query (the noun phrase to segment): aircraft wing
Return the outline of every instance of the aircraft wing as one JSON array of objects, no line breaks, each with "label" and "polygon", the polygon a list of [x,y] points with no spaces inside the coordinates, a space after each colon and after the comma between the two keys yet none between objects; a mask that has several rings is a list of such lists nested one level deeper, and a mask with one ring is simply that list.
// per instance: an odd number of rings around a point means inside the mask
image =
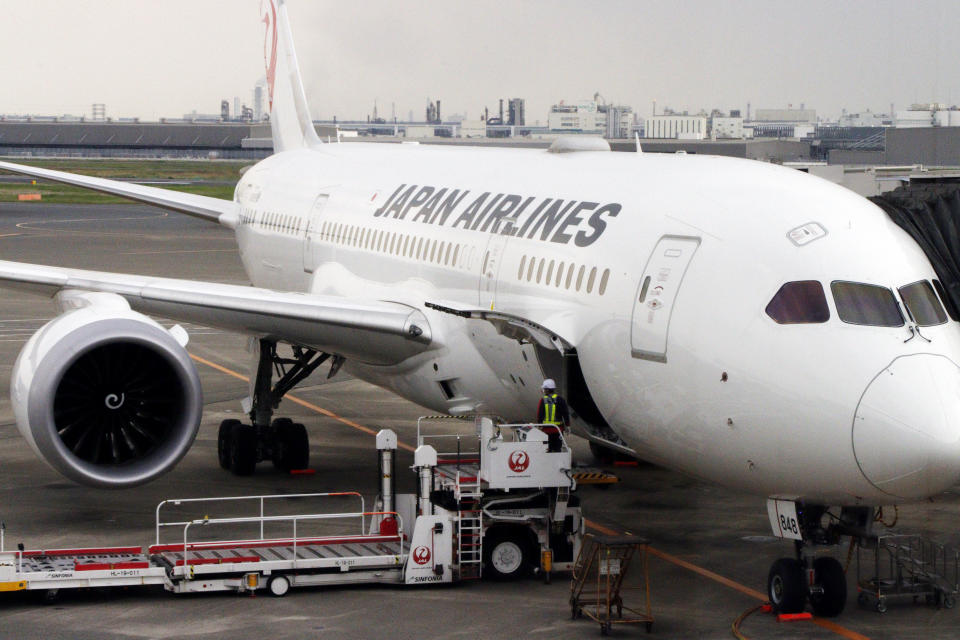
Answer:
[{"label": "aircraft wing", "polygon": [[353,300],[339,297],[282,292],[247,286],[101,272],[0,261],[0,287],[50,296],[68,290],[114,293],[124,298],[134,310],[167,318],[292,342],[372,364],[394,364],[429,347],[431,340],[430,328],[424,313],[409,306],[394,302]]},{"label": "aircraft wing", "polygon": [[37,178],[76,186],[157,206],[221,224],[230,228],[235,228],[238,221],[237,206],[233,201],[113,180],[86,176],[0,161],[0,169]]}]

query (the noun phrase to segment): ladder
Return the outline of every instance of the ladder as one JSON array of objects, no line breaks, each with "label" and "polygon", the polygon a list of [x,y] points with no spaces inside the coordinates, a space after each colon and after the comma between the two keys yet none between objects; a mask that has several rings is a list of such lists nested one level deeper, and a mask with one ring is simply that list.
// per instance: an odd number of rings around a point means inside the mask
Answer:
[{"label": "ladder", "polygon": [[458,469],[456,476],[455,491],[455,497],[459,506],[457,525],[457,556],[461,579],[477,579],[481,578],[482,552],[482,511],[480,507],[482,492],[479,469],[473,477],[462,474]]},{"label": "ladder", "polygon": [[482,548],[482,512],[479,508],[479,503],[469,505],[475,508],[460,509],[457,521],[457,555],[460,573],[460,579],[477,579],[481,578]]}]

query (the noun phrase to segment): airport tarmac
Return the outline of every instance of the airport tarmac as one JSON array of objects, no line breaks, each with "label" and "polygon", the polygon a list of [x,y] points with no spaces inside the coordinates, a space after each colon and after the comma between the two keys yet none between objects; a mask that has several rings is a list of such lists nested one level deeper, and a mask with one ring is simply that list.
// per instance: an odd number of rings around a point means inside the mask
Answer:
[{"label": "airport tarmac", "polygon": [[[6,524],[7,549],[21,541],[29,548],[151,544],[155,504],[167,498],[357,490],[372,499],[377,490],[373,432],[392,427],[407,446],[415,443],[416,418],[428,411],[341,373],[327,381],[325,366],[283,403],[278,413],[308,425],[314,475],[284,476],[263,463],[254,477],[238,478],[220,469],[216,461],[216,431],[221,419],[238,416],[249,369],[244,336],[187,325],[205,392],[205,415],[196,444],[175,470],[147,486],[123,491],[102,491],[74,485],[40,462],[17,431],[7,391],[13,362],[26,339],[56,312],[50,300],[4,290],[0,327],[0,517]],[[570,620],[567,576],[557,575],[549,586],[535,579],[516,583],[470,582],[449,587],[361,587],[294,590],[284,598],[228,595],[176,596],[154,588],[67,594],[54,604],[43,606],[30,594],[0,593],[0,638],[42,637],[47,638],[430,638],[581,638],[599,635],[598,626],[586,619]],[[736,616],[762,602],[770,562],[792,553],[791,545],[771,538],[764,500],[700,482],[654,466],[616,467],[622,483],[607,490],[584,486],[577,490],[594,533],[636,533],[651,540],[650,579],[655,620],[652,638],[725,638]],[[0,259],[92,269],[246,283],[231,232],[204,222],[144,206],[79,206],[0,203]],[[854,560],[847,577],[851,594],[845,612],[839,618],[778,624],[769,614],[752,615],[741,631],[749,638],[955,638],[960,612],[902,602],[882,615],[856,605]],[[941,542],[957,543],[960,495],[954,490],[930,504],[900,506],[898,530],[931,535]],[[413,491],[412,453],[399,449],[399,491]],[[645,636],[642,626],[614,628],[613,637]],[[577,461],[592,460],[584,440],[573,438]],[[846,562],[846,548],[837,557]]]}]

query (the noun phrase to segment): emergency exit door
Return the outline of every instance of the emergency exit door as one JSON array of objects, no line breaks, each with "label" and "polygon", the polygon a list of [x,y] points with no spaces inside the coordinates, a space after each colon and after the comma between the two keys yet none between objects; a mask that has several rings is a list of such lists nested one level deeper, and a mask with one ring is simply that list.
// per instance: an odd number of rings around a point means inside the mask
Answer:
[{"label": "emergency exit door", "polygon": [[634,302],[631,336],[632,357],[663,363],[667,361],[667,342],[669,327],[674,305],[685,273],[700,243],[700,238],[681,236],[663,236],[658,242],[649,259],[640,282]]},{"label": "emergency exit door", "polygon": [[503,259],[508,237],[492,233],[489,238],[485,252],[482,258],[481,271],[479,283],[479,304],[481,308],[493,308],[496,296],[500,270]]},{"label": "emergency exit door", "polygon": [[322,193],[315,200],[308,215],[305,231],[303,247],[303,267],[305,272],[312,273],[319,264],[320,231],[322,224],[322,215],[329,199],[329,193]]}]

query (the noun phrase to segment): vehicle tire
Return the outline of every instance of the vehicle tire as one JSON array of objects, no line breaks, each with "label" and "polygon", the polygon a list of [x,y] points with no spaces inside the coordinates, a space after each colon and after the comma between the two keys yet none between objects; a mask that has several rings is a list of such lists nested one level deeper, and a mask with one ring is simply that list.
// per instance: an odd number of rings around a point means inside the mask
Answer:
[{"label": "vehicle tire", "polygon": [[887,605],[884,599],[879,599],[875,606],[877,612],[882,614],[887,611]]},{"label": "vehicle tire", "polygon": [[267,585],[270,594],[276,597],[284,597],[289,591],[291,586],[290,581],[288,578],[282,575],[275,575],[270,578]]},{"label": "vehicle tire", "polygon": [[275,467],[279,470],[286,472],[297,469],[306,469],[309,465],[309,439],[304,424],[294,423],[288,419],[279,419],[274,422],[273,443],[273,453],[272,460]]},{"label": "vehicle tire", "polygon": [[229,419],[221,422],[218,432],[217,450],[220,467],[225,470],[229,470],[231,466],[230,454],[232,434],[234,428],[241,424],[239,420],[233,419]]},{"label": "vehicle tire", "polygon": [[774,610],[779,613],[799,613],[803,611],[807,591],[804,574],[801,563],[797,559],[781,558],[773,564],[768,574],[767,593]]},{"label": "vehicle tire", "polygon": [[955,607],[956,603],[956,596],[952,595],[944,595],[943,600],[942,600],[944,608],[951,609]]},{"label": "vehicle tire", "polygon": [[527,575],[530,569],[533,554],[528,536],[523,529],[504,529],[488,533],[483,543],[485,567],[488,571],[487,575],[496,580],[506,581],[518,579]]},{"label": "vehicle tire", "polygon": [[243,476],[252,475],[255,470],[257,462],[257,439],[255,429],[250,425],[241,424],[235,426],[232,433],[230,452],[231,470],[235,475]]},{"label": "vehicle tire", "polygon": [[846,578],[841,563],[833,557],[820,557],[813,561],[814,576],[815,582],[823,589],[822,593],[810,593],[811,606],[815,615],[822,617],[835,617],[843,611],[847,598],[847,589]]}]

